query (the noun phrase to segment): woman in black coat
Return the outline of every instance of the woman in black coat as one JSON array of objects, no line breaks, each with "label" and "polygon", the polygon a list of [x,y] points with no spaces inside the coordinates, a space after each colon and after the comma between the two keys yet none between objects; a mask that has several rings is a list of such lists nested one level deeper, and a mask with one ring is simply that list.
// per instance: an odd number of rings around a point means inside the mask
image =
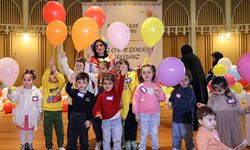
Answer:
[{"label": "woman in black coat", "polygon": [[206,83],[208,84],[210,80],[212,80],[214,77],[213,68],[216,64],[217,66],[218,61],[222,58],[223,58],[223,54],[217,51],[216,50],[213,54],[212,52],[212,67],[209,71],[207,76],[206,77]]},{"label": "woman in black coat", "polygon": [[[193,50],[191,46],[189,45],[183,45],[181,49],[182,58],[181,59],[185,66],[185,68],[190,70],[192,74],[193,78],[193,80],[191,83],[192,86],[196,96],[196,103],[200,103],[207,104],[208,97],[208,93],[207,89],[206,80],[202,65],[199,58],[193,53]],[[196,119],[195,120],[194,125],[194,129],[197,130],[198,128],[198,123]]]}]

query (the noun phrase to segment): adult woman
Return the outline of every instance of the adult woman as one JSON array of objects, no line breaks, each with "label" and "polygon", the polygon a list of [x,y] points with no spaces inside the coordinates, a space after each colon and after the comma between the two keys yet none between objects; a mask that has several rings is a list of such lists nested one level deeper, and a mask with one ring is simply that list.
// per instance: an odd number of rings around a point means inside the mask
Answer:
[{"label": "adult woman", "polygon": [[212,52],[212,67],[209,71],[207,76],[206,77],[206,83],[208,84],[210,80],[212,80],[214,77],[213,68],[216,64],[217,66],[218,61],[222,58],[223,58],[223,54],[217,51],[216,50],[213,54]]},{"label": "adult woman", "polygon": [[[207,104],[208,96],[208,95],[205,76],[202,65],[199,58],[193,53],[193,50],[191,46],[189,45],[183,45],[181,49],[182,58],[181,59],[185,66],[185,68],[190,70],[192,74],[193,78],[193,80],[191,83],[192,86],[195,93],[196,99],[196,103],[200,103]],[[198,128],[198,123],[196,119],[195,118],[194,126],[194,130],[197,130]]]}]

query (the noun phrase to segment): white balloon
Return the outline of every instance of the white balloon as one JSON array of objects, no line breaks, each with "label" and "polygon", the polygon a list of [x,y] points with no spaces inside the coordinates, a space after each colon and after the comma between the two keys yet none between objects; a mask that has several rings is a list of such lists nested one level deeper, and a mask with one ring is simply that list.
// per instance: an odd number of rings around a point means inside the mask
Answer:
[{"label": "white balloon", "polygon": [[2,101],[0,101],[0,111],[3,111],[3,107],[4,105]]},{"label": "white balloon", "polygon": [[6,87],[2,89],[2,96],[7,96],[8,91],[8,87]]},{"label": "white balloon", "polygon": [[237,94],[238,99],[241,101],[245,101],[246,99],[246,91],[244,90],[243,89],[241,93]]},{"label": "white balloon", "polygon": [[225,57],[221,58],[218,62],[218,64],[222,64],[223,65],[228,69],[230,69],[232,65],[232,63],[230,59]]}]

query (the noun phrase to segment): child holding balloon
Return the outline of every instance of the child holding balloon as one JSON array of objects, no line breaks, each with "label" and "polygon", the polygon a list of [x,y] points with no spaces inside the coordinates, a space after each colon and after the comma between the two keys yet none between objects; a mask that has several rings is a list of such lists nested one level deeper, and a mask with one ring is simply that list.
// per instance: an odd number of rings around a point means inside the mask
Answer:
[{"label": "child holding balloon", "polygon": [[[36,76],[33,70],[26,70],[22,76],[22,86],[18,87],[16,91],[14,93],[10,87],[8,90],[8,97],[12,102],[16,102],[17,104],[13,111],[13,120],[16,125],[20,130],[21,150],[25,150],[25,144],[27,140],[28,144],[26,147],[30,150],[34,150],[32,143],[33,143],[33,132],[37,130],[37,128],[42,112],[42,108],[41,104],[42,100],[42,95],[35,85],[34,87],[34,81],[36,77]],[[27,138],[26,136],[27,133]]]},{"label": "child holding balloon", "polygon": [[[217,125],[216,123],[216,128],[219,134],[219,136],[222,142],[229,147],[235,147],[240,144],[241,144],[243,139],[241,123],[239,114],[246,114],[250,112],[250,106],[244,107],[246,108],[241,108],[239,99],[237,98],[236,94],[231,91],[226,80],[223,76],[217,76],[219,77],[215,77],[212,81],[212,87],[213,91],[209,98],[207,106],[212,108],[215,111],[216,115]],[[203,105],[199,103],[198,107]]]},{"label": "child holding balloon", "polygon": [[63,122],[62,117],[62,106],[61,91],[64,86],[65,79],[61,73],[57,71],[57,69],[54,63],[54,59],[52,58],[50,62],[50,67],[46,69],[46,70],[42,78],[42,85],[44,93],[43,102],[43,109],[44,127],[45,145],[48,150],[52,150],[52,144],[53,146],[52,139],[53,128],[54,126],[56,132],[57,138],[58,149],[60,150],[64,150],[63,146],[64,142]]},{"label": "child holding balloon", "polygon": [[191,150],[194,148],[193,135],[193,128],[192,130],[194,119],[194,113],[196,101],[196,98],[193,90],[190,84],[191,81],[192,83],[192,75],[190,71],[186,69],[186,73],[184,78],[175,88],[172,92],[170,97],[169,100],[173,109],[172,130],[172,144],[173,150],[179,150],[181,149],[181,145],[182,139],[184,139],[186,148],[187,150]]},{"label": "child holding balloon", "polygon": [[146,64],[141,67],[139,74],[139,81],[142,83],[137,86],[137,87],[134,93],[133,98],[133,111],[140,126],[140,143],[139,150],[146,150],[146,142],[148,134],[149,132],[151,139],[152,145],[152,149],[159,149],[158,138],[158,130],[160,123],[160,102],[166,101],[165,100],[165,95],[163,91],[160,86],[161,85],[157,85],[154,81],[156,73],[156,68],[152,65]]}]

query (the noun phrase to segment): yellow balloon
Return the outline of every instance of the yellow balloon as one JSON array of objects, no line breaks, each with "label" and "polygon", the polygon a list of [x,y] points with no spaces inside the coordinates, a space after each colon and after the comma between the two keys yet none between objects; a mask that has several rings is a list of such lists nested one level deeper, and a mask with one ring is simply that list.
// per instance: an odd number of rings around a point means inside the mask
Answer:
[{"label": "yellow balloon", "polygon": [[174,88],[173,87],[169,87],[163,86],[161,84],[161,87],[164,93],[167,94],[171,94],[171,92],[172,92]]},{"label": "yellow balloon", "polygon": [[238,82],[237,82],[230,88],[233,90],[238,94],[240,94],[241,93],[243,89],[242,85]]},{"label": "yellow balloon", "polygon": [[155,17],[151,17],[147,19],[142,23],[141,30],[142,37],[146,45],[150,46],[151,47],[155,45],[162,37],[164,32],[164,26],[161,20]]},{"label": "yellow balloon", "polygon": [[220,64],[218,64],[214,66],[213,71],[214,75],[217,76],[225,76],[223,75],[227,74],[227,69],[224,65]]},{"label": "yellow balloon", "polygon": [[46,30],[46,36],[49,42],[50,43],[55,46],[57,46],[63,43],[67,37],[68,32],[67,29],[66,25],[62,21],[56,20],[51,22],[50,22],[47,27]]},{"label": "yellow balloon", "polygon": [[72,38],[74,45],[75,49],[79,52],[88,47],[97,39],[99,31],[99,29],[98,25],[95,20],[89,17],[82,17],[75,22],[72,27]]}]

